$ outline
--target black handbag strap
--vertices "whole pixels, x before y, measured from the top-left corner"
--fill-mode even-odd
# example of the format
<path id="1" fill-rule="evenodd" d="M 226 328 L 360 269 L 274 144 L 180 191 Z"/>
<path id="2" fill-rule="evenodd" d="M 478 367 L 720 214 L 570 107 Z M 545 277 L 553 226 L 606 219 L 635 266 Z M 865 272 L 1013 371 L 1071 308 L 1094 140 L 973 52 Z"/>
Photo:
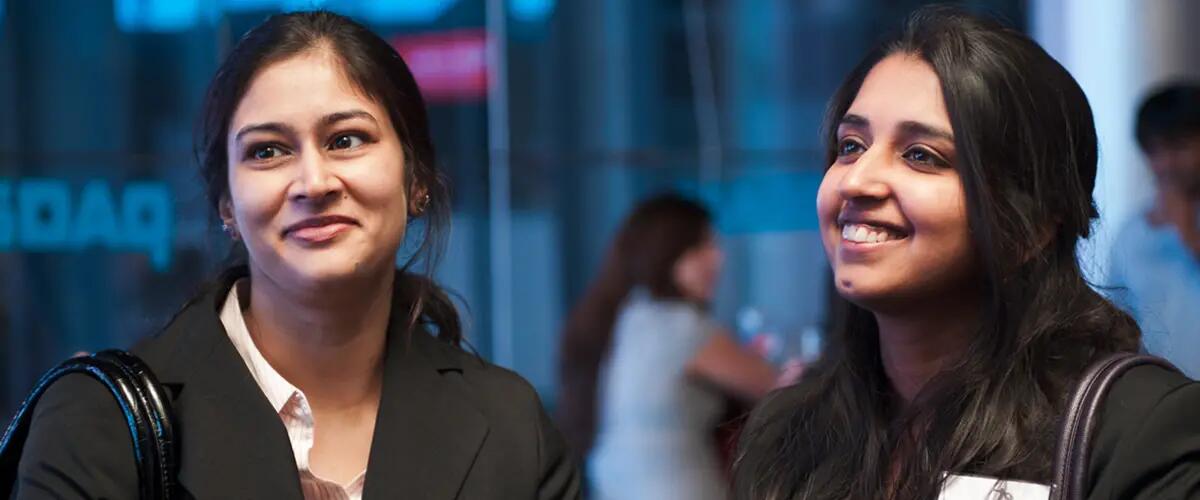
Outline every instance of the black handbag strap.
<path id="1" fill-rule="evenodd" d="M 34 406 L 47 389 L 58 379 L 72 373 L 87 374 L 101 382 L 115 398 L 123 414 L 132 438 L 134 455 L 138 475 L 140 499 L 170 499 L 174 491 L 178 468 L 178 450 L 169 398 L 150 369 L 141 359 L 125 351 L 107 350 L 88 356 L 76 357 L 63 362 L 43 375 L 21 406 L 0 439 L 0 498 L 10 498 L 15 485 L 21 453 L 30 429 Z"/>
<path id="2" fill-rule="evenodd" d="M 1177 368 L 1167 361 L 1157 357 L 1133 353 L 1117 353 L 1094 363 L 1087 369 L 1070 396 L 1058 438 L 1051 500 L 1082 500 L 1087 492 L 1088 472 L 1092 442 L 1101 414 L 1101 407 L 1105 397 L 1119 377 L 1132 368 L 1144 365 L 1153 365 L 1177 372 Z"/>

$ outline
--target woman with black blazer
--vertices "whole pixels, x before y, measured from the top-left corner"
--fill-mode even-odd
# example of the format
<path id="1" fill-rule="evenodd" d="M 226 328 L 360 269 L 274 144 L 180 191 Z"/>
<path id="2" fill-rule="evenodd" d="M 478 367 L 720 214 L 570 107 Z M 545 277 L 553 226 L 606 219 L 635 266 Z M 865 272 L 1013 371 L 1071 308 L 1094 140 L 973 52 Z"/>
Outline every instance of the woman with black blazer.
<path id="1" fill-rule="evenodd" d="M 914 14 L 901 34 L 869 54 L 852 72 L 830 103 L 824 135 L 828 166 L 816 200 L 820 231 L 838 294 L 848 302 L 836 316 L 827 351 L 797 385 L 776 392 L 757 408 L 743 432 L 735 472 L 736 498 L 761 500 L 930 499 L 1048 499 L 1058 431 L 1071 389 L 1091 364 L 1115 353 L 1137 351 L 1141 334 L 1133 320 L 1089 287 L 1082 274 L 1075 249 L 1098 215 L 1092 196 L 1097 170 L 1097 137 L 1087 97 L 1069 73 L 1026 35 L 954 10 L 932 7 Z M 1118 380 L 1103 405 L 1085 492 L 1090 499 L 1179 499 L 1200 497 L 1200 385 L 1164 368 L 1148 365 L 1132 369 Z"/>
<path id="2" fill-rule="evenodd" d="M 577 468 L 530 385 L 513 373 L 487 363 L 459 348 L 462 333 L 454 306 L 432 280 L 395 266 L 411 220 L 424 217 L 422 238 L 412 261 L 429 262 L 448 217 L 448 197 L 436 167 L 423 101 L 405 62 L 383 39 L 349 19 L 325 11 L 276 15 L 247 34 L 233 49 L 212 82 L 204 106 L 200 149 L 209 198 L 229 234 L 245 249 L 246 263 L 227 270 L 213 287 L 190 302 L 161 334 L 134 347 L 172 396 L 181 450 L 179 483 L 184 497 L 207 499 L 248 498 L 569 499 L 581 496 Z M 129 435 L 115 400 L 98 382 L 73 374 L 54 384 L 37 405 L 20 466 L 16 498 L 136 498 L 137 478 Z"/>

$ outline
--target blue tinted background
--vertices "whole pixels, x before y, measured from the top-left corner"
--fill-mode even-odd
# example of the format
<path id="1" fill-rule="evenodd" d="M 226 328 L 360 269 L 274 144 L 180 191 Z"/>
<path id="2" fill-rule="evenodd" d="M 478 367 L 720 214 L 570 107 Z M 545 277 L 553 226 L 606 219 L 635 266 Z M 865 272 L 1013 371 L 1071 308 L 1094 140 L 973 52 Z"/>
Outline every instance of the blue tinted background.
<path id="1" fill-rule="evenodd" d="M 558 332 L 568 308 L 585 288 L 620 218 L 641 197 L 671 188 L 706 199 L 717 214 L 728 261 L 715 311 L 728 324 L 747 307 L 762 312 L 767 327 L 791 336 L 823 321 L 826 269 L 815 228 L 814 197 L 823 170 L 816 135 L 826 101 L 850 65 L 921 0 L 508 0 L 299 1 L 295 0 L 0 0 L 0 355 L 0 408 L 8 412 L 45 368 L 76 351 L 126 346 L 159 328 L 195 289 L 216 271 L 229 246 L 208 212 L 192 153 L 193 128 L 203 90 L 222 56 L 243 33 L 274 12 L 322 6 L 355 17 L 388 38 L 464 29 L 487 30 L 500 49 L 487 61 L 495 72 L 488 95 L 430 104 L 435 140 L 453 188 L 454 228 L 438 277 L 462 296 L 471 343 L 483 355 L 525 374 L 552 406 Z M 1112 79 L 1090 70 L 1113 62 L 1087 51 L 1087 15 L 1099 31 L 1122 22 L 1123 2 L 1082 2 L 978 0 L 963 5 L 1001 16 L 1020 29 L 1034 30 L 1081 78 L 1106 126 L 1118 138 L 1126 114 L 1102 115 L 1105 109 L 1125 109 L 1146 77 L 1113 90 Z M 1114 190 L 1107 199 L 1125 201 L 1128 193 Z M 1128 155 L 1127 142 L 1107 150 Z M 1121 33 L 1148 31 L 1137 25 Z"/>

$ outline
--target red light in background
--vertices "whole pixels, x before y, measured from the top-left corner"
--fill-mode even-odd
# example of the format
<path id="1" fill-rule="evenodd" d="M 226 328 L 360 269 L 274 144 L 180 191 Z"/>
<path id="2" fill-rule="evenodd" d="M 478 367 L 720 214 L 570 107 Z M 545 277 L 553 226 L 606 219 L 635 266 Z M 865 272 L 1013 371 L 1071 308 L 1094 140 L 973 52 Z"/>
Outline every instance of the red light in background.
<path id="1" fill-rule="evenodd" d="M 460 102 L 471 102 L 484 99 L 487 93 L 486 32 L 481 29 L 463 29 L 450 31 L 412 35 L 399 35 L 392 37 L 391 43 L 408 64 L 421 89 L 426 101 L 433 103 Z"/>

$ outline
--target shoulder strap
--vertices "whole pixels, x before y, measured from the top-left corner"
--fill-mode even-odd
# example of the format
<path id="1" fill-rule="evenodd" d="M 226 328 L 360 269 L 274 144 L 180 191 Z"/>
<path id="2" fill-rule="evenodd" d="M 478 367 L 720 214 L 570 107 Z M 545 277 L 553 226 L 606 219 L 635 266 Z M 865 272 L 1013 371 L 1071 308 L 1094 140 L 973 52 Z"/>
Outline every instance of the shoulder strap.
<path id="1" fill-rule="evenodd" d="M 1117 353 L 1096 362 L 1089 366 L 1071 394 L 1059 434 L 1053 474 L 1053 487 L 1051 500 L 1082 500 L 1087 493 L 1088 473 L 1093 436 L 1101 415 L 1101 406 L 1107 394 L 1117 379 L 1130 369 L 1143 365 L 1156 365 L 1172 371 L 1179 371 L 1170 362 L 1154 356 L 1132 353 Z"/>
<path id="2" fill-rule="evenodd" d="M 133 451 L 138 474 L 140 499 L 168 499 L 172 496 L 178 465 L 177 447 L 169 399 L 148 366 L 139 358 L 125 351 L 107 350 L 88 356 L 72 358 L 60 364 L 42 376 L 31 393 L 21 405 L 0 439 L 0 498 L 9 498 L 15 486 L 21 454 L 31 426 L 34 406 L 47 389 L 58 379 L 72 373 L 86 374 L 100 381 L 116 399 L 126 420 L 133 443 Z"/>

